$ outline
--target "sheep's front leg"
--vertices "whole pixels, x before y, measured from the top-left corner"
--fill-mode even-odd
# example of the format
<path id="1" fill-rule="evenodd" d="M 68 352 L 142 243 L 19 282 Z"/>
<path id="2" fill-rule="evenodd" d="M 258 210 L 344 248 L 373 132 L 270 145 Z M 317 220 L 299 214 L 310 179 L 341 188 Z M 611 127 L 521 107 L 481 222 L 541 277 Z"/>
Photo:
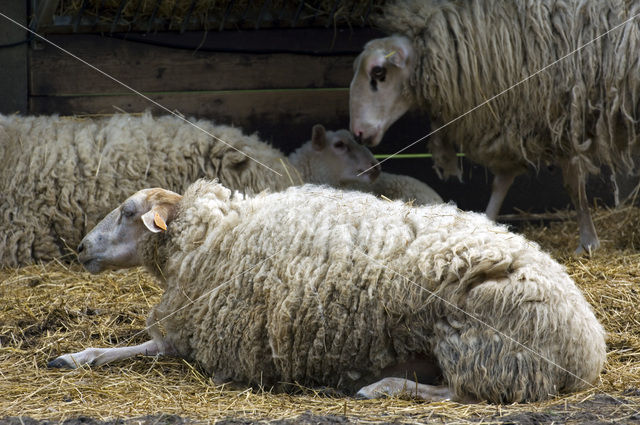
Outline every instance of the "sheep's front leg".
<path id="1" fill-rule="evenodd" d="M 495 221 L 498 215 L 503 202 L 517 174 L 513 172 L 504 172 L 502 173 L 496 173 L 493 180 L 492 187 L 492 191 L 490 199 L 485 212 L 490 219 Z"/>
<path id="2" fill-rule="evenodd" d="M 114 361 L 129 358 L 138 355 L 153 356 L 166 354 L 162 343 L 158 344 L 153 339 L 142 344 L 134 346 L 110 348 L 88 348 L 80 352 L 67 354 L 58 357 L 48 363 L 47 367 L 60 368 L 69 368 L 74 369 L 87 364 L 92 366 L 96 366 L 108 363 Z"/>
<path id="3" fill-rule="evenodd" d="M 586 176 L 576 163 L 570 160 L 565 160 L 561 162 L 564 184 L 576 209 L 577 219 L 580 237 L 580 244 L 575 251 L 576 254 L 582 254 L 586 253 L 590 254 L 594 251 L 599 248 L 600 244 L 592 219 L 589 208 L 586 190 Z"/>
<path id="4" fill-rule="evenodd" d="M 410 380 L 402 378 L 391 377 L 387 377 L 373 384 L 363 387 L 357 392 L 356 396 L 368 399 L 405 394 L 428 401 L 439 401 L 450 400 L 453 398 L 453 394 L 449 388 L 445 386 L 436 386 L 424 384 L 420 384 Z"/>

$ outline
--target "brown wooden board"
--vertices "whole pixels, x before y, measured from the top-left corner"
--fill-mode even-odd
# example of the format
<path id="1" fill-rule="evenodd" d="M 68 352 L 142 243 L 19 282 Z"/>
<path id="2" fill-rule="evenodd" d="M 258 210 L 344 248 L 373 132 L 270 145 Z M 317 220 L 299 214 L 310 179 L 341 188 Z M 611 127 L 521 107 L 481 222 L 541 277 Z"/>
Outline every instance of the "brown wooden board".
<path id="1" fill-rule="evenodd" d="M 207 32 L 197 31 L 186 32 L 178 37 L 174 33 L 164 32 L 140 33 L 113 33 L 113 37 L 124 38 L 152 44 L 179 47 L 193 50 L 256 53 L 290 53 L 322 55 L 326 56 L 339 54 L 358 55 L 368 40 L 384 36 L 384 33 L 373 28 L 331 28 L 326 29 L 312 28 L 274 29 L 255 31 L 211 31 Z"/>
<path id="2" fill-rule="evenodd" d="M 163 105 L 186 116 L 206 117 L 220 124 L 230 124 L 241 127 L 246 133 L 259 132 L 263 140 L 270 141 L 285 151 L 291 150 L 310 138 L 312 126 L 316 123 L 322 123 L 329 128 L 342 128 L 348 126 L 348 89 L 301 89 L 292 90 L 233 91 L 225 92 L 189 92 L 149 94 L 150 98 Z M 31 113 L 40 114 L 56 113 L 65 115 L 84 114 L 115 113 L 119 111 L 132 112 L 140 112 L 148 109 L 158 114 L 168 114 L 140 96 L 123 94 L 111 96 L 31 96 L 30 101 Z"/>
<path id="3" fill-rule="evenodd" d="M 321 56 L 290 54 L 248 54 L 207 52 L 164 47 L 93 35 L 52 35 L 48 39 L 108 74 L 139 91 L 192 91 L 215 90 L 348 87 L 352 74 L 353 55 Z M 31 96 L 54 95 L 71 95 L 124 92 L 122 86 L 76 59 L 45 42 L 44 49 L 30 51 Z"/>

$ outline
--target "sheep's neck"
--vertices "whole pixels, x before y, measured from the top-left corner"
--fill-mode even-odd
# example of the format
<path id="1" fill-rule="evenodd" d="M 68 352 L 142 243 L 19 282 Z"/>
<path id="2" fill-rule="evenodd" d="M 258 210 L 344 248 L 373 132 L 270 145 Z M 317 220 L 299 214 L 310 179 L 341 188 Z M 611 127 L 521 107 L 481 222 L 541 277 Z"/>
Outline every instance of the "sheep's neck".
<path id="1" fill-rule="evenodd" d="M 293 152 L 289 154 L 288 159 L 289 164 L 295 168 L 305 183 L 310 183 L 309 178 L 312 174 L 313 169 L 309 160 L 309 156 L 305 149 L 305 145 L 304 145 Z"/>
<path id="2" fill-rule="evenodd" d="M 139 248 L 144 267 L 158 280 L 162 288 L 164 289 L 166 285 L 166 278 L 165 274 L 167 261 L 168 257 L 169 247 L 171 240 L 170 232 L 155 233 L 149 233 L 143 237 Z"/>

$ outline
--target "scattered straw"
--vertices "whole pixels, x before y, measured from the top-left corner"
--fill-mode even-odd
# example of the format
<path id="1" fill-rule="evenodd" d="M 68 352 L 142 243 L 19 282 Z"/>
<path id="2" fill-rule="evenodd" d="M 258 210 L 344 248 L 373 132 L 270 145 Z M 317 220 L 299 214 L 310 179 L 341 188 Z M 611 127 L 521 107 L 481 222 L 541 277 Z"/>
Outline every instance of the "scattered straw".
<path id="1" fill-rule="evenodd" d="M 623 405 L 612 400 L 608 418 L 628 418 L 639 410 L 640 366 L 640 253 L 634 249 L 639 246 L 640 209 L 627 207 L 616 210 L 599 210 L 594 216 L 604 245 L 591 259 L 569 255 L 577 244 L 576 223 L 572 220 L 525 226 L 522 231 L 547 249 L 566 266 L 608 331 L 608 363 L 594 389 L 538 403 L 500 406 L 481 404 L 465 405 L 448 402 L 430 403 L 400 399 L 362 400 L 340 397 L 329 392 L 301 388 L 296 394 L 274 394 L 262 388 L 247 389 L 216 385 L 195 366 L 176 358 L 137 358 L 99 367 L 72 371 L 46 369 L 46 362 L 62 353 L 80 350 L 89 346 L 109 346 L 142 343 L 148 336 L 136 334 L 144 327 L 149 306 L 158 301 L 161 291 L 144 271 L 136 270 L 91 276 L 75 265 L 51 264 L 0 270 L 0 417 L 21 415 L 44 419 L 65 419 L 82 415 L 104 420 L 161 413 L 182 415 L 194 419 L 213 420 L 230 417 L 250 419 L 272 418 L 291 419 L 304 415 L 342 415 L 361 422 L 384 421 L 462 423 L 498 423 L 501 417 L 524 413 L 541 415 L 556 412 L 579 415 L 588 403 L 605 398 L 604 393 L 626 401 Z M 604 415 L 597 407 L 594 414 Z"/>

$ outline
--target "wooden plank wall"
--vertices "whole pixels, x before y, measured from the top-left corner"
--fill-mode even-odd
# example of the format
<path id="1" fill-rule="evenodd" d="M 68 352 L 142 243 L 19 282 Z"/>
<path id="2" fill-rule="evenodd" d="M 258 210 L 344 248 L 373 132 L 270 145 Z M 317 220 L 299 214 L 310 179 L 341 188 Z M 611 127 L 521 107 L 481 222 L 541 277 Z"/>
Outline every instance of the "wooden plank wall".
<path id="1" fill-rule="evenodd" d="M 288 152 L 309 138 L 312 125 L 319 122 L 331 129 L 348 127 L 348 87 L 352 74 L 352 62 L 366 41 L 380 34 L 370 29 L 351 30 L 315 29 L 311 30 L 275 30 L 172 34 L 129 34 L 112 37 L 85 34 L 49 35 L 50 40 L 170 109 L 188 116 L 192 115 L 242 127 L 247 132 L 258 132 L 263 139 Z M 56 48 L 44 44 L 42 49 L 30 50 L 29 112 L 40 114 L 87 114 L 142 111 L 148 108 L 157 113 L 165 113 L 149 102 Z M 483 210 L 489 197 L 491 176 L 483 167 L 465 163 L 464 183 L 439 180 L 432 168 L 431 159 L 395 159 L 383 163 L 386 171 L 411 175 L 431 185 L 447 200 L 453 200 L 463 209 Z M 534 212 L 567 207 L 569 201 L 563 190 L 559 171 L 542 169 L 538 173 L 519 177 L 506 199 L 503 213 L 514 212 L 514 207 Z M 410 114 L 392 126 L 376 153 L 393 153 L 430 132 L 428 120 L 419 114 Z M 596 177 L 591 192 L 611 203 L 609 182 L 605 179 Z M 420 142 L 406 152 L 426 153 L 426 142 Z"/>
<path id="2" fill-rule="evenodd" d="M 314 54 L 283 53 L 225 52 L 173 48 L 95 35 L 50 35 L 50 40 L 168 108 L 189 116 L 208 117 L 220 123 L 237 125 L 249 132 L 258 131 L 263 138 L 288 151 L 308 138 L 312 124 L 320 122 L 331 128 L 348 127 L 348 86 L 351 76 L 352 60 L 362 44 L 354 41 L 351 53 L 326 56 Z M 118 111 L 137 112 L 147 109 L 161 113 L 158 107 L 70 56 L 51 46 L 46 46 L 40 50 L 32 50 L 30 60 L 31 69 L 29 107 L 31 112 L 68 114 L 91 113 L 112 113 Z M 332 41 L 328 32 L 323 32 L 328 44 Z"/>

